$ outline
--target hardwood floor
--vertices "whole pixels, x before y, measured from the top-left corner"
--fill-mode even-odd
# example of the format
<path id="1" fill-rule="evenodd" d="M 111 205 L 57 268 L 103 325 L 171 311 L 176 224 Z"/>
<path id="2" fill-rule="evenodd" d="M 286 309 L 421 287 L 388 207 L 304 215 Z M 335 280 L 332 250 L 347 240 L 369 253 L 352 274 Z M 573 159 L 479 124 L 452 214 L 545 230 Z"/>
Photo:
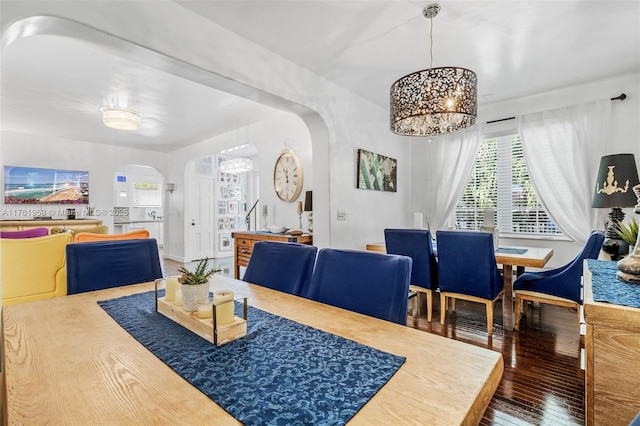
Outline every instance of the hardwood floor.
<path id="1" fill-rule="evenodd" d="M 550 305 L 541 305 L 539 309 L 528 309 L 521 323 L 520 331 L 507 332 L 502 329 L 502 311 L 500 302 L 496 303 L 495 308 L 493 338 L 487 337 L 484 305 L 457 300 L 456 313 L 447 313 L 445 326 L 440 326 L 440 313 L 434 308 L 433 323 L 427 323 L 424 304 L 422 300 L 420 316 L 416 318 L 409 314 L 407 325 L 422 330 L 478 346 L 501 352 L 504 358 L 505 370 L 501 381 L 482 419 L 481 425 L 584 425 L 584 372 L 581 368 L 581 351 L 579 331 L 575 311 Z"/>
<path id="2" fill-rule="evenodd" d="M 420 313 L 415 317 L 410 314 L 407 321 L 408 326 L 503 353 L 505 369 L 502 379 L 481 421 L 481 425 L 584 425 L 584 372 L 581 368 L 581 347 L 576 314 L 568 309 L 549 305 L 541 305 L 540 309 L 527 309 L 525 318 L 521 321 L 521 332 L 509 332 L 502 329 L 502 310 L 500 301 L 495 306 L 493 338 L 487 337 L 484 305 L 458 300 L 456 313 L 448 313 L 445 325 L 441 327 L 439 310 L 434 307 L 433 323 L 426 323 L 425 302 L 421 300 Z M 165 275 L 174 275 L 182 264 L 164 259 Z"/>

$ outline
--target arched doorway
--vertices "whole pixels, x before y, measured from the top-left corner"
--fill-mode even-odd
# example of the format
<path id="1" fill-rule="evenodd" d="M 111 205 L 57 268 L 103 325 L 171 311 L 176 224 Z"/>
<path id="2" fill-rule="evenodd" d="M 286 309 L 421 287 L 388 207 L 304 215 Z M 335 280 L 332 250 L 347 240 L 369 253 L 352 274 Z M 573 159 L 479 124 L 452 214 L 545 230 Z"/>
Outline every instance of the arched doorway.
<path id="1" fill-rule="evenodd" d="M 186 259 L 192 261 L 207 257 L 213 259 L 216 267 L 223 269 L 223 273 L 231 269 L 233 262 L 233 249 L 232 232 L 248 230 L 250 223 L 246 220 L 253 218 L 250 214 L 251 208 L 258 200 L 259 192 L 257 162 L 252 160 L 258 155 L 254 144 L 243 144 L 243 145 L 226 149 L 190 160 L 185 167 L 185 247 Z"/>
<path id="2" fill-rule="evenodd" d="M 161 248 L 164 243 L 164 234 L 163 223 L 164 219 L 165 187 L 163 175 L 153 167 L 138 165 L 124 165 L 117 168 L 114 174 L 113 195 L 114 215 L 114 233 L 123 233 L 139 229 L 145 229 L 149 231 L 150 238 L 155 238 Z"/>

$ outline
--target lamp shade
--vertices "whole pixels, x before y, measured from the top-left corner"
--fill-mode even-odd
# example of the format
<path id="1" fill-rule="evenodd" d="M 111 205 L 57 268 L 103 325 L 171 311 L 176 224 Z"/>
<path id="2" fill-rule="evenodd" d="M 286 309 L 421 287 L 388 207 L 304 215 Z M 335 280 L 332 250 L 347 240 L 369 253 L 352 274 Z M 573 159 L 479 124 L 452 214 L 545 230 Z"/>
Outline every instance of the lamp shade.
<path id="1" fill-rule="evenodd" d="M 632 188 L 639 183 L 638 174 L 635 159 L 633 154 L 615 154 L 601 157 L 592 205 L 593 208 L 631 207 L 636 204 L 636 198 Z"/>
<path id="2" fill-rule="evenodd" d="M 304 212 L 305 211 L 309 211 L 307 212 L 313 211 L 312 206 L 312 191 L 306 191 L 305 196 Z"/>

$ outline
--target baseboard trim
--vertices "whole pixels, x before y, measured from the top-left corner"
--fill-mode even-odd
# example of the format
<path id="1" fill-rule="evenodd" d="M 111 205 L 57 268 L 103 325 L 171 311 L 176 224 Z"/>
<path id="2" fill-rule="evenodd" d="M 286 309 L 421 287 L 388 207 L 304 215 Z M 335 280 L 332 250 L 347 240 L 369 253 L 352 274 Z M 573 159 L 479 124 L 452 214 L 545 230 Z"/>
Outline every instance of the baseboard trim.
<path id="1" fill-rule="evenodd" d="M 163 254 L 163 259 L 167 259 L 183 263 L 187 263 L 188 261 L 183 257 L 181 257 L 169 254 Z"/>

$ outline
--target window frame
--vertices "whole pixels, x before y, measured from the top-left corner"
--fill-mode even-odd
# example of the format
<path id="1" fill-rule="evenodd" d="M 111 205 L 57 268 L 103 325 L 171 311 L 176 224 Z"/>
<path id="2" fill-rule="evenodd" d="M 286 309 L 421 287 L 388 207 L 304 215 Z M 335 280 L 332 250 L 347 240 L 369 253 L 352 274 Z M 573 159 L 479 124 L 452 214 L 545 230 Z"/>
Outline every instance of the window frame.
<path id="1" fill-rule="evenodd" d="M 519 137 L 522 142 L 522 137 L 518 129 L 512 128 L 492 133 L 483 134 L 480 140 L 481 144 L 491 140 L 496 140 L 495 157 L 496 189 L 496 201 L 493 207 L 475 207 L 473 224 L 476 227 L 460 228 L 461 229 L 472 229 L 479 230 L 483 224 L 477 220 L 479 210 L 486 208 L 491 208 L 495 210 L 495 225 L 498 229 L 499 236 L 505 238 L 572 241 L 555 224 L 542 203 L 534 187 L 533 189 L 536 200 L 536 211 L 544 213 L 557 229 L 558 233 L 524 232 L 517 232 L 513 230 L 514 211 L 513 198 L 513 144 L 499 144 L 500 139 Z M 476 174 L 473 170 L 449 219 L 449 223 L 452 228 L 457 229 L 459 209 L 464 196 L 467 191 L 467 187 Z M 510 171 L 502 173 L 499 171 L 500 163 L 500 153 L 507 155 L 508 160 L 503 162 L 510 164 Z M 535 226 L 540 229 L 539 213 L 536 214 Z M 498 207 L 506 201 L 510 207 L 503 208 Z M 527 166 L 527 175 L 531 183 L 531 177 Z M 477 155 L 472 167 L 476 169 Z M 511 211 L 505 218 L 505 211 Z M 525 159 L 523 151 L 520 158 Z M 505 228 L 510 229 L 505 232 Z M 481 148 L 477 153 L 480 154 Z M 511 176 L 509 184 L 509 176 Z"/>

